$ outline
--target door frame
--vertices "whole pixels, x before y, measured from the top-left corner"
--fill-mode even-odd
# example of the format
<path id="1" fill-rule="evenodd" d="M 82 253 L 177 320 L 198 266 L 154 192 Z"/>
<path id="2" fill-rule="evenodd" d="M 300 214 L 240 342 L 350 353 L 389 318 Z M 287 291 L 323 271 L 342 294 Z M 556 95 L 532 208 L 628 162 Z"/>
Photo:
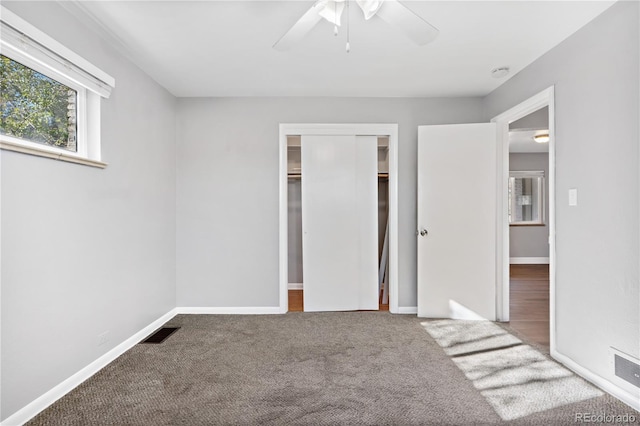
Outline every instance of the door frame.
<path id="1" fill-rule="evenodd" d="M 288 310 L 288 237 L 287 140 L 287 136 L 318 135 L 352 135 L 389 136 L 389 212 L 388 216 L 389 228 L 389 261 L 387 273 L 389 289 L 389 312 L 398 314 L 398 189 L 398 123 L 364 123 L 342 124 L 308 123 L 304 124 L 288 123 L 280 123 L 279 128 L 279 258 L 279 311 L 285 314 Z"/>
<path id="2" fill-rule="evenodd" d="M 549 197 L 549 278 L 550 284 L 549 291 L 550 349 L 553 354 L 556 345 L 555 326 L 556 249 L 555 178 L 556 174 L 555 165 L 555 123 L 554 86 L 551 86 L 526 100 L 490 120 L 497 124 L 498 154 L 497 190 L 500 195 L 497 201 L 498 221 L 497 232 L 496 271 L 496 314 L 498 321 L 509 321 L 510 284 L 509 271 L 509 245 L 508 200 L 509 161 L 509 124 L 547 105 L 549 109 L 549 175 L 548 179 Z"/>

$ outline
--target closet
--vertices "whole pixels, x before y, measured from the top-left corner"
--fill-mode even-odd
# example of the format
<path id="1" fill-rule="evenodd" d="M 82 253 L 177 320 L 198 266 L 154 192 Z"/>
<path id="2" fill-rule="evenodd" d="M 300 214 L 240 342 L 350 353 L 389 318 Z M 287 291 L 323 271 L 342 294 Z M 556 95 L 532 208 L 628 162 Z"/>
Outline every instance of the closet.
<path id="1" fill-rule="evenodd" d="M 388 235 L 389 185 L 389 137 L 351 136 L 315 137 L 287 136 L 288 250 L 289 311 L 358 310 L 387 310 L 389 297 L 387 276 L 388 262 Z M 307 284 L 305 293 L 305 269 L 307 269 Z M 307 180 L 305 180 L 305 164 L 307 169 Z"/>

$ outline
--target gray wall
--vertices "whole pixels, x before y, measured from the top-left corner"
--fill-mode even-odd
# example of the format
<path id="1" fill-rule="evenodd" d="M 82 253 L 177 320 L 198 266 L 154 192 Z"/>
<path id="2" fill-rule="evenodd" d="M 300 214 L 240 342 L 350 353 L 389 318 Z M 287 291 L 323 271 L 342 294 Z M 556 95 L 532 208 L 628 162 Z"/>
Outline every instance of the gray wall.
<path id="1" fill-rule="evenodd" d="M 177 306 L 211 306 L 222 307 L 277 306 L 279 288 L 278 265 L 278 135 L 279 123 L 309 123 L 390 122 L 399 124 L 399 306 L 416 306 L 416 170 L 417 126 L 423 124 L 481 122 L 481 102 L 479 98 L 435 99 L 379 98 L 193 98 L 178 100 L 177 201 Z"/>
<path id="2" fill-rule="evenodd" d="M 511 153 L 509 156 L 509 169 L 512 171 L 532 171 L 543 170 L 545 174 L 544 196 L 545 200 L 545 222 L 544 226 L 510 226 L 510 244 L 509 248 L 510 252 L 510 257 L 549 257 L 549 246 L 548 241 L 549 229 L 548 225 L 549 221 L 548 175 L 548 154 L 544 153 Z"/>
<path id="3" fill-rule="evenodd" d="M 0 150 L 1 180 L 2 269 L 1 274 L 1 355 L 2 419 L 6 418 L 175 307 L 175 99 L 128 61 L 124 59 L 54 2 L 2 3 L 116 78 L 116 86 L 110 99 L 102 101 L 102 157 L 109 165 L 105 170 Z M 98 347 L 98 334 L 109 331 L 107 344 Z"/>
<path id="4" fill-rule="evenodd" d="M 509 130 L 522 130 L 526 129 L 530 130 L 549 129 L 549 107 L 544 107 L 524 117 L 509 124 Z"/>
<path id="5" fill-rule="evenodd" d="M 556 304 L 557 350 L 590 371 L 609 380 L 614 374 L 608 362 L 608 348 L 612 346 L 637 357 L 640 353 L 639 278 L 639 122 L 639 7 L 637 2 L 618 2 L 600 16 L 522 71 L 484 99 L 485 119 L 489 119 L 546 88 L 555 84 L 556 159 L 557 275 Z M 568 188 L 578 188 L 578 206 L 568 207 Z"/>

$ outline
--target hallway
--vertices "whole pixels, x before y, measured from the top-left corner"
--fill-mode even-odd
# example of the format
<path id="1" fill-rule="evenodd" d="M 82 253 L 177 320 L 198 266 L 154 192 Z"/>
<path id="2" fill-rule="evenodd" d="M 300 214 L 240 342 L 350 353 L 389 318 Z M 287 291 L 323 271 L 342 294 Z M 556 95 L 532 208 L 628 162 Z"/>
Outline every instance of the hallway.
<path id="1" fill-rule="evenodd" d="M 510 266 L 510 319 L 509 326 L 531 342 L 538 344 L 544 351 L 549 352 L 549 265 L 543 264 L 515 264 Z"/>

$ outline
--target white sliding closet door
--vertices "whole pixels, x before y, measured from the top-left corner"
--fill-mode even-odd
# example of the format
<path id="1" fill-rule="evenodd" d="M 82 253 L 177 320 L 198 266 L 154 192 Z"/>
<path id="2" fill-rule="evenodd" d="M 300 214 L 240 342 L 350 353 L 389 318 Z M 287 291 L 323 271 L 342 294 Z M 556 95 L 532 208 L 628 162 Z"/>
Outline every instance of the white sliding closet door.
<path id="1" fill-rule="evenodd" d="M 377 136 L 306 136 L 302 135 L 302 203 L 304 311 L 378 310 L 378 288 L 377 147 Z"/>

